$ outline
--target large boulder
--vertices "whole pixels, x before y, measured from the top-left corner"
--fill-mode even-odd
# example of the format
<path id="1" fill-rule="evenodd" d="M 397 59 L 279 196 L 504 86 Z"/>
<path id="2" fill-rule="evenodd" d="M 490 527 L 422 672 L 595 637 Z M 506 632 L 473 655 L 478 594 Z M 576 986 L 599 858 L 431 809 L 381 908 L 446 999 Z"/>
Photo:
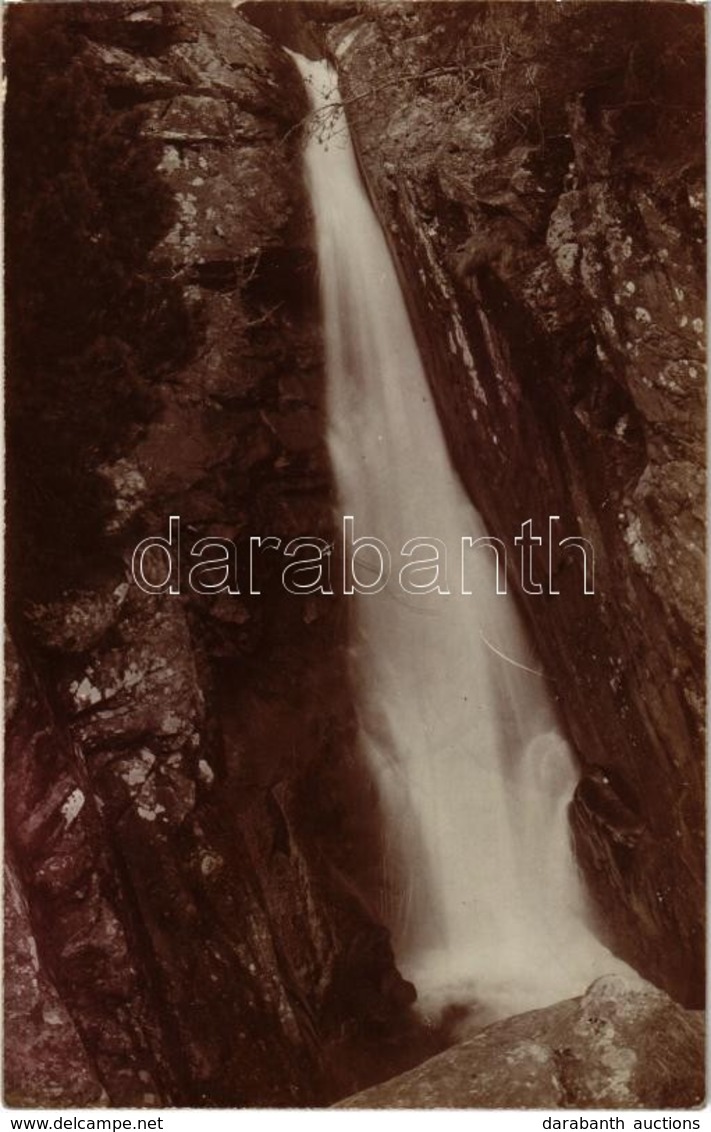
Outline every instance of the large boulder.
<path id="1" fill-rule="evenodd" d="M 399 1077 L 339 1103 L 340 1108 L 613 1108 L 689 1108 L 702 1104 L 705 1094 L 704 1026 L 702 1013 L 684 1010 L 651 984 L 631 984 L 618 975 L 602 977 L 592 984 L 584 996 L 493 1024 L 470 1040 L 453 1047 Z"/>

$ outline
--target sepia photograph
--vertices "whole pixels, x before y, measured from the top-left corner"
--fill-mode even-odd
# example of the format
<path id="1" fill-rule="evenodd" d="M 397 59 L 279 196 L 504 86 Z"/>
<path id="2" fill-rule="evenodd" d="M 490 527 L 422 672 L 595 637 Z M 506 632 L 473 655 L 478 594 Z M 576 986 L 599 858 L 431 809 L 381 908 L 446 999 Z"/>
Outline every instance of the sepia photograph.
<path id="1" fill-rule="evenodd" d="M 539 1110 L 538 1129 L 624 1127 L 698 1129 L 706 1095 L 705 1043 L 706 6 L 683 0 L 21 0 L 4 8 L 5 804 L 3 1100 L 9 1110 L 148 1110 L 122 1127 L 162 1129 L 166 1109 Z M 18 1120 L 11 1128 L 71 1126 Z M 581 1125 L 558 1110 L 590 1112 Z M 677 1110 L 644 1123 L 642 1111 Z"/>

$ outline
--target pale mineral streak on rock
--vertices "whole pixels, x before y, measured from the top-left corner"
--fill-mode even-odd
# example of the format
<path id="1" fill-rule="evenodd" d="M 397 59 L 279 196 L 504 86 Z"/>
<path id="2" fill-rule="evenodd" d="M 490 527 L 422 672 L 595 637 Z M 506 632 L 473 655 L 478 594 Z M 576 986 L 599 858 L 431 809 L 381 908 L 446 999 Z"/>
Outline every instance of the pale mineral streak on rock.
<path id="1" fill-rule="evenodd" d="M 144 476 L 134 462 L 128 458 L 122 457 L 112 464 L 106 464 L 99 468 L 99 472 L 111 486 L 115 494 L 115 515 L 107 522 L 107 530 L 112 533 L 122 530 L 131 518 L 140 511 L 144 503 L 147 487 Z"/>

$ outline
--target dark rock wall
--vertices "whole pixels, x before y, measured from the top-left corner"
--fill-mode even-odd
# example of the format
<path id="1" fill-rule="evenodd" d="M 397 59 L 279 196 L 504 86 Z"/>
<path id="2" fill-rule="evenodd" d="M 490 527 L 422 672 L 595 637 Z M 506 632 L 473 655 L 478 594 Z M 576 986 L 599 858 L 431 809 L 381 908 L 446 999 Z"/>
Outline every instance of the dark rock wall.
<path id="1" fill-rule="evenodd" d="M 283 561 L 274 551 L 258 554 L 255 569 L 261 594 L 250 594 L 244 575 L 249 536 L 320 536 L 332 541 L 331 486 L 322 433 L 322 370 L 315 265 L 294 126 L 306 112 L 301 84 L 288 58 L 227 4 L 77 7 L 86 52 L 113 105 L 145 108 L 144 129 L 162 143 L 161 171 L 178 204 L 176 224 L 155 253 L 155 271 L 179 280 L 202 337 L 189 367 L 164 376 L 160 411 L 146 429 L 129 434 L 122 458 L 101 469 L 115 498 L 100 562 L 85 564 L 85 585 L 32 602 L 8 600 L 17 645 L 7 756 L 7 833 L 19 881 L 8 925 L 8 984 L 25 994 L 35 1022 L 29 1031 L 13 996 L 6 1005 L 6 1098 L 16 1104 L 285 1105 L 325 1103 L 387 1073 L 389 1042 L 395 1068 L 404 1065 L 395 1044 L 406 1021 L 411 991 L 394 969 L 389 940 L 367 904 L 379 852 L 368 785 L 353 750 L 353 723 L 343 657 L 343 611 L 337 599 L 292 597 L 281 584 Z M 169 514 L 181 516 L 181 568 L 186 584 L 192 543 L 211 534 L 238 545 L 240 595 L 198 596 L 185 584 L 182 596 L 144 594 L 129 578 L 130 553 L 140 537 L 167 533 Z"/>
<path id="2" fill-rule="evenodd" d="M 703 13 L 677 4 L 388 4 L 368 5 L 327 32 L 364 174 L 393 246 L 454 459 L 489 528 L 508 545 L 527 519 L 545 540 L 550 515 L 560 516 L 556 538 L 581 535 L 595 545 L 595 594 L 583 594 L 582 555 L 571 547 L 555 556 L 550 577 L 546 542 L 535 552 L 534 579 L 561 593 L 526 596 L 522 602 L 584 771 L 572 813 L 579 856 L 617 947 L 644 972 L 687 1002 L 698 1003 L 702 989 L 703 829 L 703 552 L 704 546 Z"/>
<path id="3" fill-rule="evenodd" d="M 29 920 L 27 907 L 15 870 L 8 864 L 5 871 L 4 890 L 6 963 L 12 977 L 6 981 L 5 1002 L 5 1026 L 13 1038 L 5 1050 L 6 1104 L 13 1105 L 40 1106 L 50 1104 L 60 1106 L 67 1102 L 89 1106 L 108 1099 L 63 1002 L 41 968 L 35 940 Z"/>

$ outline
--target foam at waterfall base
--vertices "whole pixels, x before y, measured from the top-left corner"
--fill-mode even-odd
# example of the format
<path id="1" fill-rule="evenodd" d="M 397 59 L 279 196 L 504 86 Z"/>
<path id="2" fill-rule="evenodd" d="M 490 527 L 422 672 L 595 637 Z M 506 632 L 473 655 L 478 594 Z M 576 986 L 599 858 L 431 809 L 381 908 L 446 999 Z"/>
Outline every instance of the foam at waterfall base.
<path id="1" fill-rule="evenodd" d="M 635 971 L 591 936 L 588 954 L 565 955 L 565 942 L 551 940 L 549 947 L 533 946 L 523 937 L 518 946 L 498 947 L 476 955 L 468 951 L 456 955 L 442 950 L 427 952 L 419 957 L 417 965 L 403 971 L 417 988 L 416 1011 L 427 1024 L 434 1026 L 445 1024 L 450 1038 L 459 1042 L 494 1022 L 583 995 L 591 984 L 604 975 L 623 975 L 628 982 L 640 983 L 644 982 Z"/>

